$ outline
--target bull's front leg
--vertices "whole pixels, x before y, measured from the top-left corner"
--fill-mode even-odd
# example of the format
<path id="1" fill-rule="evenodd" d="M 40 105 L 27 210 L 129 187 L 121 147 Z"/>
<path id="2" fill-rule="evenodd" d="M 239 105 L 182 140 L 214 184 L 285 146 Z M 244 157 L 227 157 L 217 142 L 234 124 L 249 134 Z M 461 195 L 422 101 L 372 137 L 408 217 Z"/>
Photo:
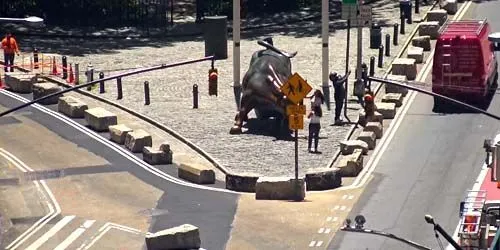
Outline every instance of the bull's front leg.
<path id="1" fill-rule="evenodd" d="M 241 101 L 240 108 L 235 117 L 235 122 L 233 126 L 230 130 L 230 134 L 241 134 L 242 130 L 243 122 L 248 120 L 247 119 L 248 113 L 255 107 L 255 103 L 253 99 L 254 99 L 249 92 L 247 92 L 243 94 Z"/>

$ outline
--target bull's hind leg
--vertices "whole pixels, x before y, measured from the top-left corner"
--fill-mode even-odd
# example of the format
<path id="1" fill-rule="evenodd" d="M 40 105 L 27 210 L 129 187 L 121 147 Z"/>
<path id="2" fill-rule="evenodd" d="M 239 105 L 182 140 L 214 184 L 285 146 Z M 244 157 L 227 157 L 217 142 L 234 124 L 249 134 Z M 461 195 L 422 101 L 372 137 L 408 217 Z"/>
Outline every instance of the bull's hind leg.
<path id="1" fill-rule="evenodd" d="M 240 108 L 238 112 L 235 117 L 235 121 L 234 125 L 230 130 L 230 134 L 241 134 L 242 130 L 243 122 L 248 120 L 247 116 L 250 111 L 255 107 L 255 103 L 254 99 L 251 95 L 250 92 L 244 92 L 241 99 Z"/>

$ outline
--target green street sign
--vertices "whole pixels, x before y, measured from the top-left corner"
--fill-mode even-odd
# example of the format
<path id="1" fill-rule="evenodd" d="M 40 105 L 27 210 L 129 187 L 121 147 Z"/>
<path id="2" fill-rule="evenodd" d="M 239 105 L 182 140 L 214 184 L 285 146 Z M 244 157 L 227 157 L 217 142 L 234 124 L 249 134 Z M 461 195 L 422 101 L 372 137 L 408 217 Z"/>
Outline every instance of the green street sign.
<path id="1" fill-rule="evenodd" d="M 357 4 L 357 0 L 342 0 L 342 4 L 355 5 Z"/>

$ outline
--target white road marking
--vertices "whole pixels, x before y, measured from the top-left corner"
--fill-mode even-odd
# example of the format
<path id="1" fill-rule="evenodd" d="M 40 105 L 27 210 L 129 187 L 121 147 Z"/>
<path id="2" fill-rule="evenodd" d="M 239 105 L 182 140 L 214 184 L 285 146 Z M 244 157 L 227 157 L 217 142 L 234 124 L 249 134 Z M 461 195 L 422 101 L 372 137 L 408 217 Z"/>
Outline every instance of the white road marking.
<path id="1" fill-rule="evenodd" d="M 338 205 L 337 205 L 332 209 L 337 210 L 341 207 Z"/>
<path id="2" fill-rule="evenodd" d="M 70 245 L 79 237 L 89 228 L 95 223 L 95 220 L 87 220 L 78 228 L 74 231 L 63 241 L 53 250 L 64 250 Z"/>
<path id="3" fill-rule="evenodd" d="M 311 241 L 309 245 L 309 247 L 314 247 L 316 243 L 316 241 Z"/>
<path id="4" fill-rule="evenodd" d="M 324 228 L 320 228 L 318 231 L 319 234 L 322 234 L 323 233 L 325 229 Z"/>
<path id="5" fill-rule="evenodd" d="M 346 210 L 347 207 L 345 206 L 341 206 L 340 209 L 341 210 L 343 211 Z"/>
<path id="6" fill-rule="evenodd" d="M 227 193 L 239 194 L 243 194 L 243 192 L 238 192 L 219 188 L 209 187 L 191 183 L 185 181 L 164 173 L 143 161 L 139 158 L 131 153 L 131 152 L 124 149 L 106 139 L 97 133 L 91 130 L 69 118 L 54 111 L 42 106 L 38 104 L 34 104 L 30 106 L 57 119 L 76 129 L 101 143 L 124 157 L 128 159 L 152 174 L 163 179 L 179 185 L 200 189 L 213 191 Z M 15 99 L 19 101 L 27 104 L 30 100 L 27 99 L 16 94 L 11 93 L 5 90 L 0 90 L 0 93 Z"/>
<path id="7" fill-rule="evenodd" d="M 316 247 L 320 247 L 323 243 L 323 241 L 319 241 L 316 243 Z"/>
<path id="8" fill-rule="evenodd" d="M 48 231 L 29 246 L 25 249 L 28 250 L 36 250 L 63 228 L 65 226 L 75 218 L 74 214 L 69 216 L 66 216 L 58 222 Z"/>
<path id="9" fill-rule="evenodd" d="M 344 195 L 343 194 L 342 199 L 346 200 L 344 199 L 347 199 L 348 195 Z"/>
<path id="10" fill-rule="evenodd" d="M 98 234 L 92 237 L 90 242 L 87 246 L 87 242 L 83 243 L 78 249 L 79 250 L 85 250 L 89 249 L 106 234 L 109 230 L 114 229 L 120 230 L 123 231 L 134 234 L 138 234 L 142 231 L 136 229 L 117 224 L 109 222 L 105 224 L 98 230 Z"/>
<path id="11" fill-rule="evenodd" d="M 353 195 L 349 195 L 348 198 L 348 200 L 351 200 L 355 197 Z"/>
<path id="12" fill-rule="evenodd" d="M 324 232 L 325 234 L 329 234 L 331 231 L 330 227 L 329 229 L 328 227 Z"/>
<path id="13" fill-rule="evenodd" d="M 332 217 L 328 216 L 330 217 L 327 217 L 326 221 L 328 222 L 332 221 Z"/>
<path id="14" fill-rule="evenodd" d="M 49 209 L 49 213 L 36 222 L 22 234 L 8 245 L 6 249 L 14 250 L 26 241 L 30 237 L 43 227 L 47 223 L 58 215 L 61 211 L 61 209 L 55 198 L 53 194 L 47 185 L 45 181 L 34 181 L 35 184 L 39 189 L 46 200 L 47 205 Z M 25 164 L 25 163 L 15 156 L 6 150 L 0 147 L 0 155 L 7 159 L 19 169 L 24 172 L 32 172 L 35 171 Z M 41 183 L 42 188 L 43 186 L 43 191 L 39 188 Z M 47 194 L 49 198 L 47 200 Z"/>
<path id="15" fill-rule="evenodd" d="M 338 217 L 334 217 L 333 220 L 335 223 L 338 219 Z"/>

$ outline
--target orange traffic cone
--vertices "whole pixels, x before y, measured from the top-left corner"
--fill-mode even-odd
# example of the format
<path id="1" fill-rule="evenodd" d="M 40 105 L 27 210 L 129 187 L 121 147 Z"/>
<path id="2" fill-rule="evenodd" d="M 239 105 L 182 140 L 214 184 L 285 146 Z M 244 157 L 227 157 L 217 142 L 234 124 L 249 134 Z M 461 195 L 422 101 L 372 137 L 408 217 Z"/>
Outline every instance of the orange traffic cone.
<path id="1" fill-rule="evenodd" d="M 52 66 L 52 75 L 58 75 L 56 63 L 55 56 L 53 57 Z"/>
<path id="2" fill-rule="evenodd" d="M 69 74 L 68 83 L 74 83 L 74 79 L 75 81 L 72 67 L 71 63 L 69 69 Z"/>

